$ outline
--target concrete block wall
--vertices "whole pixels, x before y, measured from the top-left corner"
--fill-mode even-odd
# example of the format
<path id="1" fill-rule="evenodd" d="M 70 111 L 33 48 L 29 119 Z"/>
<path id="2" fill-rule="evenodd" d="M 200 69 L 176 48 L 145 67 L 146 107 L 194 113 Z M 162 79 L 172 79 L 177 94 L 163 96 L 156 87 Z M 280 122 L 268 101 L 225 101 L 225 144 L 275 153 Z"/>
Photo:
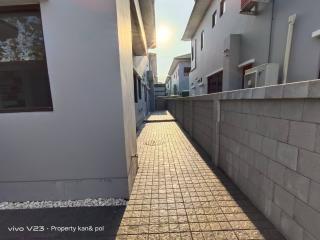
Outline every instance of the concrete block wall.
<path id="1" fill-rule="evenodd" d="M 188 120 L 178 119 L 178 122 L 188 122 L 188 126 L 192 125 L 192 136 L 207 152 L 212 158 L 217 166 L 223 169 L 226 173 L 264 214 L 284 235 L 288 240 L 320 240 L 320 101 L 319 80 L 290 84 L 228 92 L 181 99 L 168 100 L 170 104 L 180 108 L 181 104 L 174 104 L 181 101 L 185 110 L 192 104 L 193 109 L 182 116 L 187 116 Z M 183 127 L 190 133 L 190 130 L 186 128 L 184 123 Z"/>

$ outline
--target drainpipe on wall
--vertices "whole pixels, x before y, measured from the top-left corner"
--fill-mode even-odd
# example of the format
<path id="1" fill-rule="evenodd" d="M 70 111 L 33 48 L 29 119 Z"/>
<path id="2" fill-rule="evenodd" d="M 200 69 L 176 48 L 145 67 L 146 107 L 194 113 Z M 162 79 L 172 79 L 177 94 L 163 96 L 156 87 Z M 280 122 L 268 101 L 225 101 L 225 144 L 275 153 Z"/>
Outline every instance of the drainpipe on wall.
<path id="1" fill-rule="evenodd" d="M 288 29 L 287 42 L 286 46 L 284 62 L 283 71 L 283 82 L 284 84 L 287 83 L 288 71 L 290 59 L 292 44 L 293 32 L 294 26 L 296 19 L 297 15 L 296 14 L 289 16 L 289 25 Z"/>

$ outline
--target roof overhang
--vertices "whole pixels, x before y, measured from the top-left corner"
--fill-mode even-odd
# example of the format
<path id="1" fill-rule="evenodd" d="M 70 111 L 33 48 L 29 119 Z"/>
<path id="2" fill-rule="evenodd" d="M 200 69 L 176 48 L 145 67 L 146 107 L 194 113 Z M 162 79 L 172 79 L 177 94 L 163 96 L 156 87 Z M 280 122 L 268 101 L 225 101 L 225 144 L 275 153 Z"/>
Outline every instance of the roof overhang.
<path id="1" fill-rule="evenodd" d="M 155 17 L 154 0 L 131 0 L 131 11 L 132 31 L 133 47 L 133 51 L 134 55 L 139 56 L 146 56 L 149 48 L 155 48 L 156 44 L 155 23 Z"/>
<path id="2" fill-rule="evenodd" d="M 184 62 L 191 62 L 191 54 L 185 54 L 187 55 L 182 55 L 174 58 L 174 59 L 172 63 L 169 71 L 168 76 L 171 76 L 173 74 L 179 63 Z"/>
<path id="3" fill-rule="evenodd" d="M 186 28 L 184 34 L 182 38 L 182 40 L 187 41 L 191 40 L 200 24 L 210 6 L 213 1 L 214 0 L 196 0 L 190 17 Z"/>
<path id="4" fill-rule="evenodd" d="M 139 0 L 142 18 L 144 26 L 145 34 L 146 36 L 147 46 L 150 50 L 156 48 L 156 30 L 155 11 L 155 0 Z"/>

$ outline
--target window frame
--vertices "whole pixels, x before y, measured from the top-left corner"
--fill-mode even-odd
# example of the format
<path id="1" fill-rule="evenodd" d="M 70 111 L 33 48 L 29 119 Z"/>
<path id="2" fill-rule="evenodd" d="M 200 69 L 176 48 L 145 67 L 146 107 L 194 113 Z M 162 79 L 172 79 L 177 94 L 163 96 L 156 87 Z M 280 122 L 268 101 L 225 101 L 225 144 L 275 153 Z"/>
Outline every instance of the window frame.
<path id="1" fill-rule="evenodd" d="M 142 98 L 142 86 L 141 79 L 142 78 L 138 77 L 138 92 L 139 100 L 143 99 Z"/>
<path id="2" fill-rule="evenodd" d="M 43 61 L 45 63 L 48 76 L 48 91 L 50 99 L 50 105 L 52 106 L 40 107 L 31 107 L 19 108 L 21 107 L 16 108 L 0 109 L 0 113 L 14 113 L 35 112 L 53 112 L 54 110 L 54 106 L 53 102 L 52 95 L 50 80 L 47 63 L 46 48 L 45 42 L 43 39 L 43 45 L 44 55 L 45 57 Z M 42 34 L 44 34 L 43 27 L 42 17 L 40 3 L 36 3 L 24 4 L 15 3 L 11 5 L 0 5 L 0 14 L 21 13 L 34 12 L 38 12 L 40 17 L 41 23 L 41 28 Z"/>
<path id="3" fill-rule="evenodd" d="M 204 46 L 204 29 L 201 33 L 201 35 L 200 39 L 201 37 L 200 42 L 200 46 L 201 52 L 203 50 Z"/>
<path id="4" fill-rule="evenodd" d="M 225 14 L 226 10 L 226 0 L 221 0 L 220 3 L 220 18 Z"/>
<path id="5" fill-rule="evenodd" d="M 217 22 L 217 11 L 216 9 L 212 15 L 212 28 L 214 28 L 216 26 Z"/>

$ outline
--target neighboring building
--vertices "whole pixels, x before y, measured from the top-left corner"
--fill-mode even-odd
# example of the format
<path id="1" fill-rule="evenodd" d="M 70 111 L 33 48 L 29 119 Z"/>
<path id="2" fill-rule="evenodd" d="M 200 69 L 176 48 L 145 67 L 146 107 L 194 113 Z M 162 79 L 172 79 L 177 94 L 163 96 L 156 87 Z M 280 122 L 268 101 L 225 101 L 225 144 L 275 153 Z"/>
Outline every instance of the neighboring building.
<path id="1" fill-rule="evenodd" d="M 167 79 L 166 78 L 166 83 L 168 94 L 169 95 L 181 95 L 184 93 L 188 93 L 189 91 L 189 75 L 191 68 L 191 54 L 185 54 L 187 55 L 182 55 L 174 58 L 174 59 L 170 68 Z"/>
<path id="2" fill-rule="evenodd" d="M 287 82 L 292 82 L 318 78 L 320 73 L 320 52 L 319 27 L 320 17 L 319 13 L 320 1 L 316 0 L 272 0 L 268 1 L 236 0 L 197 0 L 195 4 L 182 40 L 191 40 L 192 58 L 192 67 L 190 75 L 190 81 L 191 95 L 198 95 L 247 87 L 247 83 L 245 78 L 246 70 L 268 63 L 275 64 L 262 66 L 259 70 L 251 72 L 259 77 L 264 71 L 269 74 L 264 75 L 266 84 L 273 84 Z M 289 46 L 292 39 L 292 47 Z"/>
<path id="3" fill-rule="evenodd" d="M 155 94 L 155 98 L 160 97 L 166 96 L 166 84 L 165 84 L 158 83 L 154 85 Z"/>
<path id="4" fill-rule="evenodd" d="M 7 23 L 0 27 L 0 127 L 1 131 L 0 140 L 1 163 L 0 172 L 0 201 L 53 200 L 105 197 L 128 198 L 132 187 L 137 168 L 137 158 L 134 101 L 134 87 L 133 72 L 139 75 L 144 72 L 145 66 L 139 67 L 139 59 L 147 58 L 148 48 L 155 48 L 154 1 L 139 0 L 75 0 L 50 0 L 46 1 L 32 0 L 22 0 L 8 1 L 0 0 L 0 21 Z"/>

